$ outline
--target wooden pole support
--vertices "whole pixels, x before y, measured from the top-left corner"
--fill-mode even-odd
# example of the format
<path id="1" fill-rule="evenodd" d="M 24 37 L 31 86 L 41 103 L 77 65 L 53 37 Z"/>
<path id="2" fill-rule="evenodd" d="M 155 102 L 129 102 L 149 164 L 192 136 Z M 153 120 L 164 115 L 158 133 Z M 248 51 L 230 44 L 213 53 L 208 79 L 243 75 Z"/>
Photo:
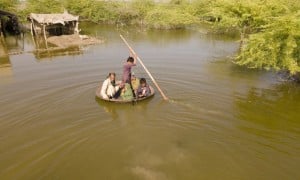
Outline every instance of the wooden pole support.
<path id="1" fill-rule="evenodd" d="M 46 47 L 47 50 L 48 48 L 48 46 L 46 34 L 46 25 L 43 25 L 43 33 L 45 41 Z"/>

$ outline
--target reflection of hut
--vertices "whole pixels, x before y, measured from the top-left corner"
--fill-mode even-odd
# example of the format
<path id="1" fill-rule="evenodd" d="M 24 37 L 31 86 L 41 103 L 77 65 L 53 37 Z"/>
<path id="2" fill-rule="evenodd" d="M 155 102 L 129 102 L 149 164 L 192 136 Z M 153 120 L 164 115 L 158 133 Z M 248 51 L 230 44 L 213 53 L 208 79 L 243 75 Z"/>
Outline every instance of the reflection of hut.
<path id="1" fill-rule="evenodd" d="M 53 35 L 73 34 L 78 33 L 78 24 L 79 16 L 75 16 L 70 14 L 66 12 L 65 12 L 61 14 L 39 14 L 31 13 L 29 18 L 30 18 L 32 24 L 31 25 L 31 31 L 33 35 L 35 35 L 39 34 L 44 35 L 44 36 L 46 40 L 46 34 Z"/>
<path id="2" fill-rule="evenodd" d="M 45 58 L 51 59 L 52 57 L 63 56 L 72 56 L 79 55 L 83 53 L 83 50 L 78 47 L 74 46 L 75 47 L 66 48 L 62 48 L 56 47 L 58 48 L 45 49 L 41 49 L 34 51 L 33 52 L 34 56 L 35 54 L 36 59 L 41 60 Z"/>
<path id="3" fill-rule="evenodd" d="M 8 60 L 8 54 L 7 49 L 5 45 L 2 40 L 1 38 L 0 40 L 0 64 L 2 64 L 1 61 L 2 63 L 2 58 L 5 59 L 7 58 Z"/>

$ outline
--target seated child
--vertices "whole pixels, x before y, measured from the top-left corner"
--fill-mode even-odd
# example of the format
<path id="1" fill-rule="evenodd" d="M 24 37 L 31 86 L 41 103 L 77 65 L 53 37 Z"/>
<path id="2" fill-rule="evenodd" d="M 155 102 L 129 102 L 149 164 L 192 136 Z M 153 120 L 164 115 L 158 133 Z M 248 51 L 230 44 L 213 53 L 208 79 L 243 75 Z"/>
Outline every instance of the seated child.
<path id="1" fill-rule="evenodd" d="M 136 77 L 134 73 L 132 73 L 131 78 L 131 83 L 133 90 L 136 95 L 137 91 L 137 90 L 140 84 L 139 80 L 140 82 L 139 78 Z"/>
<path id="2" fill-rule="evenodd" d="M 122 87 L 121 93 L 120 95 L 121 99 L 126 101 L 127 100 L 132 100 L 134 98 L 132 90 L 130 84 L 126 83 L 125 82 L 123 89 Z"/>
<path id="3" fill-rule="evenodd" d="M 140 98 L 148 96 L 152 93 L 151 92 L 149 85 L 147 83 L 145 78 L 141 78 L 140 81 L 140 85 L 137 91 L 137 97 Z"/>

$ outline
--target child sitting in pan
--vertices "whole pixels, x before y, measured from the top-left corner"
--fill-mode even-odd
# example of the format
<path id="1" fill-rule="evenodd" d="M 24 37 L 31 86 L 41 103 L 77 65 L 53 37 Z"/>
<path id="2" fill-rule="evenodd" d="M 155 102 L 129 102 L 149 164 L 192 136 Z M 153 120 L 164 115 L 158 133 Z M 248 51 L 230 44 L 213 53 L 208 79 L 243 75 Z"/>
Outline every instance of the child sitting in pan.
<path id="1" fill-rule="evenodd" d="M 140 79 L 136 77 L 134 73 L 132 71 L 131 78 L 131 85 L 133 90 L 136 96 L 137 93 L 137 89 L 139 88 L 140 83 Z"/>
<path id="2" fill-rule="evenodd" d="M 121 92 L 120 96 L 122 100 L 127 101 L 129 100 L 133 100 L 134 96 L 133 97 L 133 92 L 129 83 L 125 83 L 121 91 Z"/>
<path id="3" fill-rule="evenodd" d="M 137 97 L 140 98 L 146 97 L 150 95 L 151 93 L 151 91 L 149 85 L 147 83 L 145 78 L 141 78 L 140 81 L 140 85 L 137 91 Z"/>

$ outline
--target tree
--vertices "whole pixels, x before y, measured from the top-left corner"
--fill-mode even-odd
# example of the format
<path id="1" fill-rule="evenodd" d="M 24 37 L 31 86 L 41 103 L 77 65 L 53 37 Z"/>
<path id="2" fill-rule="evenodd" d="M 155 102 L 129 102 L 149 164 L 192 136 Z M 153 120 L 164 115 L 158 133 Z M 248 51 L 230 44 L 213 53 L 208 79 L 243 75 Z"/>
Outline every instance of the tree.
<path id="1" fill-rule="evenodd" d="M 58 0 L 27 0 L 27 11 L 28 11 L 36 13 L 59 13 L 63 12 L 63 2 L 62 2 Z"/>
<path id="2" fill-rule="evenodd" d="M 277 18 L 265 27 L 265 29 L 261 32 L 251 35 L 242 49 L 239 55 L 236 60 L 236 63 L 240 65 L 244 65 L 251 68 L 259 68 L 281 70 L 286 70 L 292 74 L 295 74 L 300 71 L 300 12 L 296 15 L 292 14 Z"/>
<path id="3" fill-rule="evenodd" d="M 18 0 L 1 0 L 0 4 L 0 8 L 1 10 L 10 11 L 15 11 L 16 9 L 16 5 L 18 4 Z"/>
<path id="4" fill-rule="evenodd" d="M 258 0 L 246 0 L 242 1 L 236 0 L 214 0 L 216 1 L 211 1 L 209 6 L 203 6 L 204 10 L 200 10 L 197 12 L 202 12 L 202 16 L 215 20 L 211 22 L 215 28 L 224 30 L 233 28 L 239 30 L 241 37 L 241 50 L 235 61 L 236 64 L 246 66 L 250 68 L 263 68 L 268 70 L 272 69 L 279 70 L 286 70 L 292 74 L 295 74 L 300 71 L 300 12 L 300 0 L 292 0 L 293 2 L 286 0 L 266 0 L 262 1 Z M 203 2 L 198 2 L 199 5 L 203 5 Z"/>

